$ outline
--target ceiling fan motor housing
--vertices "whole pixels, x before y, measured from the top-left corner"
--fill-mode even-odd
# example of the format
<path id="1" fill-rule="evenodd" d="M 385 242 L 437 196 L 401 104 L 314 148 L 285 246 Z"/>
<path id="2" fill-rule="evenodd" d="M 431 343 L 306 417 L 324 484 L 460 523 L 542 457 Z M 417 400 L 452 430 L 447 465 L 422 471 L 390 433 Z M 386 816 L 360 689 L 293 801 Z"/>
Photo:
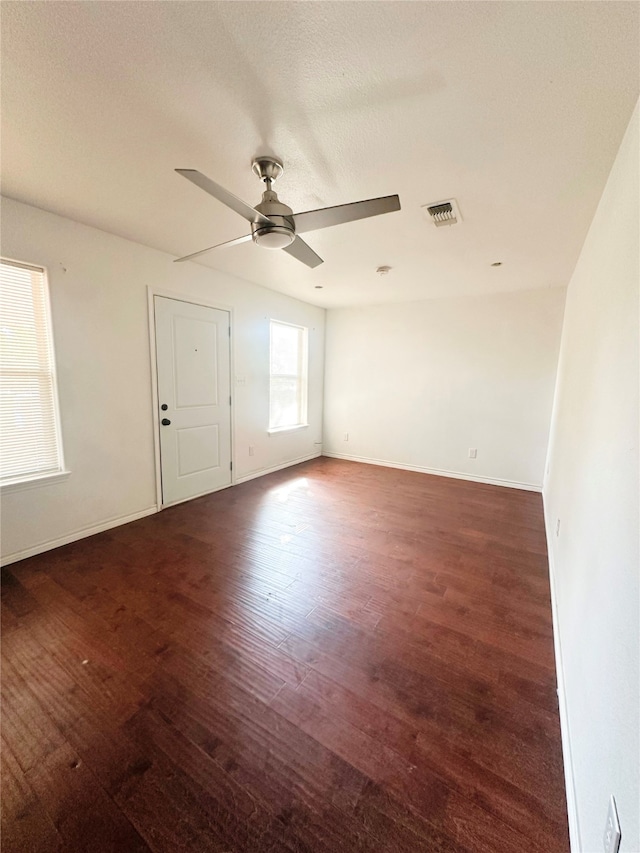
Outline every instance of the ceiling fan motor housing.
<path id="1" fill-rule="evenodd" d="M 295 227 L 292 209 L 279 201 L 275 192 L 267 189 L 263 194 L 262 202 L 254 208 L 270 219 L 273 224 L 269 225 L 258 223 L 251 223 L 252 237 L 255 243 L 264 248 L 278 249 L 283 248 L 291 244 L 295 238 Z"/>

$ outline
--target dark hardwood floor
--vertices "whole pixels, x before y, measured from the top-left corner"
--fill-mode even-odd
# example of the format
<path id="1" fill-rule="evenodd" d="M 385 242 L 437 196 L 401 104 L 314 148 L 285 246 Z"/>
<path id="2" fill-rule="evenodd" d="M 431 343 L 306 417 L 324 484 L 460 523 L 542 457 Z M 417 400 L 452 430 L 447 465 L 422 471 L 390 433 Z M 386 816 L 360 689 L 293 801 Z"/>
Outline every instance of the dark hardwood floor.
<path id="1" fill-rule="evenodd" d="M 241 853 L 388 851 L 443 853 L 549 853 L 569 851 L 556 691 L 546 549 L 539 494 L 323 458 L 223 491 L 8 567 L 2 584 L 2 771 L 3 853 L 178 851 Z"/>

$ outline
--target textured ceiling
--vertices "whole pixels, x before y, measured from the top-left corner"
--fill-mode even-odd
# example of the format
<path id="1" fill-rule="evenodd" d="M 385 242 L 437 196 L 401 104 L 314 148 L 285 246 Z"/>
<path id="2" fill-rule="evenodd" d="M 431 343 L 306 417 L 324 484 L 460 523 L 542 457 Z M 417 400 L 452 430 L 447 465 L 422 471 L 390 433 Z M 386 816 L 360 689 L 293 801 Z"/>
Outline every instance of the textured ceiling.
<path id="1" fill-rule="evenodd" d="M 618 2 L 202 2 L 3 2 L 2 7 L 2 141 L 3 194 L 179 256 L 248 233 L 243 219 L 174 173 L 176 167 L 198 169 L 253 205 L 260 200 L 261 186 L 249 167 L 256 153 L 275 153 L 285 161 L 285 172 L 275 187 L 282 200 L 298 211 L 398 192 L 402 211 L 304 235 L 326 263 L 311 271 L 282 252 L 262 250 L 250 243 L 210 253 L 196 261 L 326 307 L 567 285 L 638 93 L 638 3 Z M 457 198 L 464 222 L 450 228 L 436 228 L 426 220 L 420 206 L 451 197 Z M 376 276 L 377 265 L 391 265 L 389 276 Z"/>

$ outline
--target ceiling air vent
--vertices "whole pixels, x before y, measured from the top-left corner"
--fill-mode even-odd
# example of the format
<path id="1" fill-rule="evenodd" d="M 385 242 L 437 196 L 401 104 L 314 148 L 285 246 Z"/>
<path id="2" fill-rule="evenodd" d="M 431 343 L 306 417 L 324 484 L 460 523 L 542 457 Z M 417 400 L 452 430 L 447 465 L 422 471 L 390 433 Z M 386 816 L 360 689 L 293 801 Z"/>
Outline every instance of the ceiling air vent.
<path id="1" fill-rule="evenodd" d="M 436 226 L 454 225 L 462 219 L 456 202 L 453 198 L 449 200 L 443 201 L 423 206 L 426 216 L 431 219 Z"/>

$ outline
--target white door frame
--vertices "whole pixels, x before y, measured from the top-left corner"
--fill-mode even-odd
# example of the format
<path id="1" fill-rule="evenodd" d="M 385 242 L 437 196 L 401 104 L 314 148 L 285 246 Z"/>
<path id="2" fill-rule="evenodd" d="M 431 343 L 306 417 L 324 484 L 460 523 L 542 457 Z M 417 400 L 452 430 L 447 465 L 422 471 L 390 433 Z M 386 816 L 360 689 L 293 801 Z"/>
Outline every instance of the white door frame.
<path id="1" fill-rule="evenodd" d="M 151 370 L 153 430 L 154 445 L 157 507 L 160 512 L 164 507 L 162 501 L 162 483 L 161 474 L 159 398 L 158 394 L 154 296 L 158 296 L 201 306 L 225 311 L 229 313 L 231 334 L 230 343 L 230 369 L 231 419 L 231 432 L 230 436 L 232 468 L 231 473 L 231 486 L 236 485 L 236 463 L 234 450 L 235 422 L 234 413 L 235 407 L 234 378 L 235 374 L 233 341 L 234 311 L 232 306 L 208 300 L 200 297 L 155 287 L 147 285 L 149 335 Z"/>

